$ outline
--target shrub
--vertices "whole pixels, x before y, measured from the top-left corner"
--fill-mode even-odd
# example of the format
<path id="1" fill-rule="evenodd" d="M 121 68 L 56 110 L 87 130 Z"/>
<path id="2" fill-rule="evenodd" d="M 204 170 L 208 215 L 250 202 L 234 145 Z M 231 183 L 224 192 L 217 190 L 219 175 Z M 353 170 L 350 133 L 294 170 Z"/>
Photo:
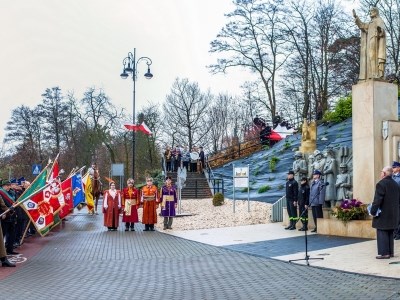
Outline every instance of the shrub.
<path id="1" fill-rule="evenodd" d="M 212 200 L 213 201 L 213 205 L 216 206 L 220 206 L 224 204 L 224 195 L 221 193 L 215 193 Z"/>
<path id="2" fill-rule="evenodd" d="M 284 146 L 283 144 L 283 149 L 286 150 L 290 148 L 291 146 L 291 142 L 289 141 L 285 141 Z"/>
<path id="3" fill-rule="evenodd" d="M 242 188 L 241 192 L 243 193 L 247 193 L 249 190 L 249 188 L 247 187 L 243 188 Z"/>
<path id="4" fill-rule="evenodd" d="M 279 190 L 285 189 L 283 188 L 286 187 L 282 184 L 281 184 L 277 187 L 278 189 Z"/>
<path id="5" fill-rule="evenodd" d="M 279 158 L 274 156 L 272 157 L 271 158 L 269 162 L 269 166 L 272 173 L 273 172 L 276 170 L 276 166 L 279 161 Z"/>
<path id="6" fill-rule="evenodd" d="M 340 98 L 335 105 L 334 110 L 325 112 L 323 119 L 323 121 L 329 121 L 333 122 L 338 123 L 347 119 L 351 117 L 352 115 L 352 97 L 350 94 L 349 96 Z"/>
<path id="7" fill-rule="evenodd" d="M 263 186 L 258 189 L 258 193 L 263 193 L 271 189 L 271 187 L 267 185 Z"/>

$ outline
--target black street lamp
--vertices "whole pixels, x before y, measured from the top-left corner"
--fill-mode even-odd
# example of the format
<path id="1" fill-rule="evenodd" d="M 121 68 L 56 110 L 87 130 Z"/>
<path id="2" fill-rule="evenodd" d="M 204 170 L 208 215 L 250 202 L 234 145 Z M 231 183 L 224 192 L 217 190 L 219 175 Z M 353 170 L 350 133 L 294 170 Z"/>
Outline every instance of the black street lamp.
<path id="1" fill-rule="evenodd" d="M 153 76 L 150 71 L 150 65 L 152 64 L 152 60 L 147 57 L 141 57 L 136 60 L 136 48 L 134 48 L 133 54 L 129 51 L 128 56 L 123 59 L 123 70 L 120 76 L 123 79 L 127 79 L 131 74 L 133 82 L 133 125 L 135 125 L 135 100 L 136 88 L 137 70 L 137 66 L 139 62 L 143 60 L 146 62 L 148 69 L 144 76 L 147 79 L 151 79 Z M 132 137 L 132 178 L 135 178 L 135 130 L 133 130 Z"/>

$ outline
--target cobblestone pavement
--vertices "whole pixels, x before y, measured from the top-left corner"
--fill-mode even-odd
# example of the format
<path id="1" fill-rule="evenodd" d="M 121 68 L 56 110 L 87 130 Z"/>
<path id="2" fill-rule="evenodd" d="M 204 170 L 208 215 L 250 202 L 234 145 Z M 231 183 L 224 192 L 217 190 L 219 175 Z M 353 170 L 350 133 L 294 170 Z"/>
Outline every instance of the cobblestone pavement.
<path id="1" fill-rule="evenodd" d="M 122 227 L 116 232 L 108 232 L 102 225 L 102 216 L 90 216 L 77 213 L 64 223 L 64 229 L 45 238 L 49 240 L 39 253 L 24 263 L 18 266 L 16 271 L 0 282 L 0 299 L 137 299 L 233 299 L 400 299 L 400 280 L 390 279 L 304 266 L 270 259 L 191 241 L 158 232 L 141 232 L 142 226 L 138 225 L 139 230 L 135 232 L 124 232 Z"/>

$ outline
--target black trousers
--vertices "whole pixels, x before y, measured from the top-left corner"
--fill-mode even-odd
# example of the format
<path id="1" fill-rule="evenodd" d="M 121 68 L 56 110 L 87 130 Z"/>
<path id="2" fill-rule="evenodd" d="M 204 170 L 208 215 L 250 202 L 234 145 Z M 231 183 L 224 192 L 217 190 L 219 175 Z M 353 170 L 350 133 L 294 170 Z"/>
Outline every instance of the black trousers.
<path id="1" fill-rule="evenodd" d="M 378 255 L 394 255 L 394 239 L 393 234 L 394 230 L 383 230 L 377 229 L 377 241 Z"/>
<path id="2" fill-rule="evenodd" d="M 15 222 L 10 222 L 4 221 L 6 222 L 1 222 L 2 229 L 5 239 L 5 244 L 7 252 L 12 252 L 14 248 L 13 246 L 15 242 L 16 238 L 16 226 Z"/>
<path id="3" fill-rule="evenodd" d="M 297 209 L 294 205 L 294 201 L 288 200 L 287 201 L 287 210 L 289 218 L 290 223 L 294 222 L 294 224 L 297 220 Z"/>
<path id="4" fill-rule="evenodd" d="M 315 224 L 315 228 L 317 228 L 317 218 L 323 218 L 323 214 L 322 205 L 319 204 L 315 206 L 312 206 L 312 211 L 313 219 Z"/>
<path id="5" fill-rule="evenodd" d="M 299 218 L 301 221 L 303 225 L 307 226 L 308 222 L 308 209 L 305 208 L 305 206 L 304 201 L 300 201 L 298 202 L 299 214 Z"/>

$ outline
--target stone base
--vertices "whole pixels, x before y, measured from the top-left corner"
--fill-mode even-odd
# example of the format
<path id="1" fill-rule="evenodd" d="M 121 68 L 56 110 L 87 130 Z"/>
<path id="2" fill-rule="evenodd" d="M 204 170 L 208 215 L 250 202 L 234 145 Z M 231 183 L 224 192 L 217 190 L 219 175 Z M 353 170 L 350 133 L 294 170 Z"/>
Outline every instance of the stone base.
<path id="1" fill-rule="evenodd" d="M 339 236 L 376 239 L 376 230 L 371 227 L 371 220 L 353 220 L 346 223 L 342 222 L 342 221 L 335 218 L 328 219 L 318 219 L 318 232 L 319 234 Z"/>

